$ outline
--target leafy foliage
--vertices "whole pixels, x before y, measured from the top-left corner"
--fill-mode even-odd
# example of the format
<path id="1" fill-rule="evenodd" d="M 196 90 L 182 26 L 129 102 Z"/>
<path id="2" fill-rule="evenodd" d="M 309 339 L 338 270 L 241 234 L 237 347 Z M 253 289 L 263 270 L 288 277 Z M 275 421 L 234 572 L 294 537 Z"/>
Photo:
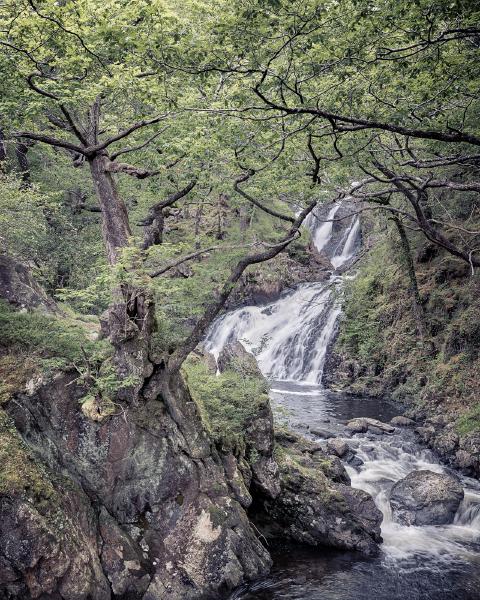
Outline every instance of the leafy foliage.
<path id="1" fill-rule="evenodd" d="M 231 449 L 242 452 L 244 448 L 243 437 L 244 431 L 250 420 L 254 418 L 262 404 L 268 401 L 266 386 L 263 379 L 241 370 L 227 370 L 217 376 L 211 371 L 203 360 L 193 357 L 186 363 L 184 369 L 191 394 L 198 406 L 203 420 L 208 430 L 220 446 L 227 450 Z"/>

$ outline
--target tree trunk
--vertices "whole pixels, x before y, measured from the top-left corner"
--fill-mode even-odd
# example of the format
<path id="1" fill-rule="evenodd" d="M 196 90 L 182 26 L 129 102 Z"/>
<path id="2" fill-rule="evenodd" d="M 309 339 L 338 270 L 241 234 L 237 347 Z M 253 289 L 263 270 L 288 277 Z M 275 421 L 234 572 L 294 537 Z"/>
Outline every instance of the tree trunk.
<path id="1" fill-rule="evenodd" d="M 107 157 L 101 154 L 97 154 L 89 161 L 92 177 L 102 213 L 102 233 L 109 263 L 112 265 L 116 263 L 123 248 L 127 247 L 129 238 L 131 235 L 127 209 L 123 200 L 119 197 L 112 174 L 106 170 L 106 165 Z"/>
<path id="2" fill-rule="evenodd" d="M 15 151 L 18 164 L 23 182 L 23 187 L 28 187 L 30 184 L 30 174 L 29 163 L 27 155 L 28 149 L 29 149 L 27 145 L 21 142 L 17 142 L 15 147 Z"/>
<path id="3" fill-rule="evenodd" d="M 199 237 L 200 233 L 200 229 L 203 212 L 203 205 L 200 203 L 197 209 L 195 216 L 195 226 L 194 230 L 195 242 L 195 249 L 198 250 L 200 249 L 201 245 Z"/>
<path id="4" fill-rule="evenodd" d="M 5 139 L 4 133 L 2 129 L 0 129 L 0 162 L 1 162 L 5 161 L 7 157 Z"/>
<path id="5" fill-rule="evenodd" d="M 145 378 L 149 377 L 153 368 L 149 358 L 150 341 L 154 326 L 154 304 L 149 292 L 127 283 L 123 283 L 113 289 L 113 300 L 102 322 L 102 330 L 109 338 L 115 350 L 114 360 L 120 381 L 128 378 L 133 382 L 116 393 L 119 399 L 134 401 L 143 385 Z M 102 214 L 102 233 L 108 259 L 111 265 L 116 264 L 120 258 L 122 250 L 127 247 L 131 233 L 127 209 L 122 199 L 119 197 L 113 177 L 105 168 L 106 156 L 97 154 L 89 161 L 95 188 Z"/>
<path id="6" fill-rule="evenodd" d="M 149 248 L 153 245 L 159 245 L 163 243 L 163 234 L 165 223 L 164 213 L 162 208 L 157 209 L 153 208 L 152 211 L 152 220 L 151 224 L 145 226 L 144 235 L 144 239 L 142 247 L 145 250 Z"/>
<path id="7" fill-rule="evenodd" d="M 404 265 L 407 271 L 409 282 L 409 291 L 412 303 L 412 312 L 414 317 L 418 335 L 423 342 L 424 340 L 426 331 L 425 318 L 417 281 L 416 274 L 409 241 L 404 227 L 400 219 L 396 216 L 392 217 L 400 237 Z"/>

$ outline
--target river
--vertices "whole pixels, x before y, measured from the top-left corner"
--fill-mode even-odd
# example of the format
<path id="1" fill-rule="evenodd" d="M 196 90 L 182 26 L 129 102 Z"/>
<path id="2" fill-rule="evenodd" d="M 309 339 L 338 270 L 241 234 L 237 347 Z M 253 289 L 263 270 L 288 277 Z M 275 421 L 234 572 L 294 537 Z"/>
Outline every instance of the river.
<path id="1" fill-rule="evenodd" d="M 345 440 L 364 464 L 357 466 L 345 464 L 353 486 L 369 492 L 383 515 L 381 554 L 374 558 L 365 558 L 353 552 L 339 552 L 326 549 L 314 551 L 290 546 L 270 550 L 274 559 L 274 566 L 268 578 L 235 592 L 231 598 L 247 600 L 480 600 L 480 483 L 458 474 L 464 486 L 465 497 L 456 514 L 454 524 L 445 526 L 404 526 L 393 522 L 388 499 L 392 485 L 412 471 L 422 469 L 440 472 L 449 471 L 433 453 L 418 443 L 413 432 L 405 428 L 397 428 L 393 435 L 357 434 L 350 436 L 344 425 L 349 419 L 362 416 L 388 421 L 401 412 L 400 408 L 386 400 L 354 397 L 325 390 L 321 383 L 327 348 L 332 339 L 341 310 L 341 291 L 344 278 L 333 271 L 329 281 L 301 284 L 293 290 L 285 292 L 278 300 L 259 306 L 247 306 L 231 311 L 216 321 L 206 339 L 206 349 L 217 356 L 226 343 L 235 339 L 256 356 L 259 366 L 270 382 L 270 394 L 275 419 L 312 439 L 322 441 L 325 437 L 320 430 L 326 430 Z M 327 253 L 335 270 L 349 263 L 359 248 L 360 225 L 357 218 L 346 219 L 342 228 L 334 227 L 333 220 L 341 207 L 335 205 L 311 222 L 312 237 L 318 250 Z"/>

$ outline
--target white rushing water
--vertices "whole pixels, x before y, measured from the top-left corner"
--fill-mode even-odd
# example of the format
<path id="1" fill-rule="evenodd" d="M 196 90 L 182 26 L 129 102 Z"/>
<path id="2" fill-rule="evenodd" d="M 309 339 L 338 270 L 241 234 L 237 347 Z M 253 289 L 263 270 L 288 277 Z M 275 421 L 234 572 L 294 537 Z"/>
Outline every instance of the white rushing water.
<path id="1" fill-rule="evenodd" d="M 215 322 L 205 341 L 205 348 L 217 358 L 226 343 L 237 340 L 250 352 L 255 355 L 263 373 L 271 379 L 320 383 L 328 345 L 333 336 L 338 318 L 341 313 L 337 293 L 342 281 L 340 277 L 333 275 L 328 281 L 302 284 L 291 291 L 286 292 L 277 300 L 265 305 L 243 307 L 228 313 Z M 353 257 L 360 233 L 359 218 L 352 218 L 345 231 L 341 232 L 330 259 L 333 266 L 337 269 Z M 334 204 L 325 216 L 313 215 L 308 222 L 316 249 L 321 251 L 331 244 L 334 233 L 334 219 L 342 204 Z"/>
<path id="2" fill-rule="evenodd" d="M 365 401 L 330 394 L 320 385 L 328 346 L 332 339 L 341 310 L 339 299 L 343 278 L 333 272 L 328 281 L 302 284 L 282 295 L 278 300 L 260 306 L 250 305 L 228 312 L 214 323 L 205 341 L 205 348 L 217 357 L 226 343 L 237 340 L 256 357 L 262 372 L 273 381 L 271 389 L 272 404 L 293 415 L 297 428 L 304 429 L 306 425 L 322 428 L 325 421 L 341 421 L 363 415 L 354 412 L 364 408 Z M 371 577 L 390 576 L 395 585 L 400 573 L 408 572 L 410 577 L 421 568 L 426 568 L 432 578 L 439 569 L 449 573 L 455 564 L 480 564 L 480 484 L 463 477 L 465 496 L 452 525 L 423 527 L 403 526 L 393 522 L 389 502 L 389 493 L 392 485 L 412 471 L 422 469 L 440 472 L 446 471 L 430 451 L 420 447 L 411 432 L 398 431 L 392 436 L 357 435 L 344 438 L 363 464 L 356 467 L 346 465 L 353 486 L 369 492 L 383 514 L 382 532 L 383 540 L 383 571 L 372 571 Z M 313 216 L 308 222 L 316 248 L 329 256 L 332 266 L 337 269 L 352 259 L 359 245 L 360 223 L 358 217 L 340 221 L 343 227 L 334 226 L 334 221 L 342 206 L 336 203 L 326 214 Z M 381 401 L 377 401 L 372 414 L 362 416 L 381 417 Z M 336 403 L 344 403 L 341 409 L 331 407 Z M 342 426 L 336 432 L 342 438 Z M 426 593 L 425 598 L 435 598 Z"/>

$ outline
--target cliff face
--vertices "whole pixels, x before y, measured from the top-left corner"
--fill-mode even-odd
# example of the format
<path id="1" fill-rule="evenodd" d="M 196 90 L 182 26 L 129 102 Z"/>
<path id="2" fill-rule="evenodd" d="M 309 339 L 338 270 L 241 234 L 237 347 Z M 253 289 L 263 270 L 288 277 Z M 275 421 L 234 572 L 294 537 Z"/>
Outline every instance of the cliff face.
<path id="1" fill-rule="evenodd" d="M 237 499 L 218 455 L 203 431 L 195 408 L 181 382 L 167 393 L 174 395 L 186 426 L 175 422 L 159 400 L 134 408 L 118 407 L 118 413 L 96 421 L 84 415 L 78 402 L 84 392 L 75 385 L 73 374 L 63 374 L 48 382 L 39 382 L 30 392 L 19 395 L 5 407 L 29 449 L 11 429 L 33 470 L 38 470 L 39 486 L 51 491 L 51 496 L 38 498 L 27 482 L 23 488 L 16 488 L 5 480 L 2 492 L 2 538 L 0 587 L 6 597 L 36 598 L 44 594 L 46 598 L 142 598 L 146 599 L 219 597 L 229 589 L 266 572 L 270 564 L 270 558 L 252 530 L 245 512 Z"/>
<path id="2" fill-rule="evenodd" d="M 296 437 L 293 444 L 274 434 L 273 419 L 264 381 L 253 358 L 238 344 L 226 348 L 219 359 L 221 369 L 231 373 L 240 372 L 257 382 L 251 408 L 226 406 L 223 399 L 214 399 L 213 410 L 222 417 L 235 443 L 224 443 L 207 424 L 201 405 L 179 376 L 167 379 L 153 398 L 145 396 L 132 403 L 99 400 L 88 393 L 76 371 L 52 369 L 44 376 L 38 363 L 28 378 L 29 367 L 22 354 L 22 338 L 10 335 L 16 346 L 1 348 L 3 369 L 22 371 L 0 394 L 0 599 L 104 600 L 111 598 L 130 600 L 188 600 L 224 598 L 232 588 L 266 574 L 272 563 L 268 551 L 260 542 L 259 527 L 268 536 L 319 546 L 332 546 L 374 554 L 378 549 L 380 516 L 369 496 L 351 488 L 343 467 L 304 440 Z M 206 359 L 208 373 L 200 371 L 200 380 L 217 382 L 214 365 Z M 33 324 L 47 328 L 58 319 L 54 314 Z M 60 343 L 67 330 L 61 328 L 47 347 Z M 5 313 L 10 333 L 18 313 Z M 233 426 L 227 422 L 236 411 L 242 418 Z M 74 339 L 80 328 L 67 331 Z M 35 344 L 42 338 L 34 336 L 30 342 Z M 222 433 L 222 422 L 216 431 Z"/>
<path id="3" fill-rule="evenodd" d="M 76 383 L 74 373 L 61 373 L 49 380 L 37 379 L 3 405 L 0 444 L 3 469 L 0 484 L 0 598 L 91 599 L 125 598 L 143 600 L 221 598 L 232 588 L 267 573 L 272 560 L 251 526 L 251 518 L 269 535 L 314 546 L 330 546 L 376 553 L 380 520 L 371 497 L 349 487 L 346 472 L 311 444 L 296 437 L 294 444 L 274 438 L 272 414 L 268 402 L 259 402 L 257 411 L 246 419 L 242 452 L 217 448 L 206 434 L 194 403 L 180 378 L 162 391 L 161 397 L 138 406 L 116 406 L 116 412 L 102 413 L 102 409 L 81 405 L 85 390 Z M 175 418 L 166 410 L 165 394 L 177 409 Z M 317 517 L 313 526 L 309 514 Z"/>

